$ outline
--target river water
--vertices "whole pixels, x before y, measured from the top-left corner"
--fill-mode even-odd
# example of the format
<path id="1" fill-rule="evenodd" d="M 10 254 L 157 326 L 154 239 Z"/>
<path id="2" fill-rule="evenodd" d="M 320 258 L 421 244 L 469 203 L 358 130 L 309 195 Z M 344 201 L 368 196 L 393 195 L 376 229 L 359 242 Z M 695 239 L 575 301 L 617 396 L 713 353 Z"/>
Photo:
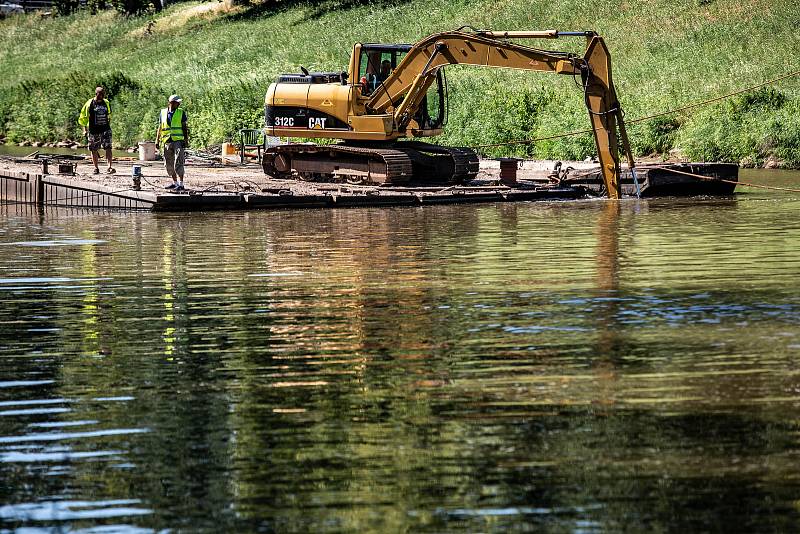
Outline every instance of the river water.
<path id="1" fill-rule="evenodd" d="M 408 208 L 177 214 L 123 213 L 0 206 L 0 532 L 107 532 L 191 531 L 212 532 L 675 531 L 793 531 L 800 517 L 800 193 L 747 189 L 733 198 L 559 202 Z M 800 172 L 742 172 L 742 180 L 799 188 Z"/>

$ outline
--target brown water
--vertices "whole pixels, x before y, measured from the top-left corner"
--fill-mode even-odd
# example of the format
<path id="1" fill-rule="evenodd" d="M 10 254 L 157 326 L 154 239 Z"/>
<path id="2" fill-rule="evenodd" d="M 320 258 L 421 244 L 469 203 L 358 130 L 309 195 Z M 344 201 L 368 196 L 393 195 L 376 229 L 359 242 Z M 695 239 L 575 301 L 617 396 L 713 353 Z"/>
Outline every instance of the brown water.
<path id="1" fill-rule="evenodd" d="M 564 202 L 384 209 L 321 210 L 167 215 L 86 211 L 39 211 L 25 206 L 0 206 L 0 531 L 93 532 L 203 531 L 208 532 L 678 531 L 794 531 L 800 515 L 800 193 L 752 190 L 732 198 Z M 742 173 L 743 180 L 800 188 L 800 173 Z"/>

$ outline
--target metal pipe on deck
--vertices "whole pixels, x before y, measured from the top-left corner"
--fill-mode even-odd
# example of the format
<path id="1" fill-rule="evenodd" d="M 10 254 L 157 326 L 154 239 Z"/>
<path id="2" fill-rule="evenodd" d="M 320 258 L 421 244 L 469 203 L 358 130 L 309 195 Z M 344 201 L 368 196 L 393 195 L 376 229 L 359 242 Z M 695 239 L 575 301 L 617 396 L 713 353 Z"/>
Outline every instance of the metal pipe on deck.
<path id="1" fill-rule="evenodd" d="M 495 38 L 545 38 L 554 39 L 558 37 L 559 33 L 557 30 L 531 31 L 495 31 L 490 30 L 479 32 L 479 35 Z"/>
<path id="2" fill-rule="evenodd" d="M 534 38 L 555 39 L 564 36 L 581 36 L 588 37 L 596 34 L 592 31 L 561 31 L 555 30 L 533 31 L 502 31 L 486 30 L 477 32 L 479 35 L 488 37 L 508 39 L 515 38 L 521 39 Z"/>

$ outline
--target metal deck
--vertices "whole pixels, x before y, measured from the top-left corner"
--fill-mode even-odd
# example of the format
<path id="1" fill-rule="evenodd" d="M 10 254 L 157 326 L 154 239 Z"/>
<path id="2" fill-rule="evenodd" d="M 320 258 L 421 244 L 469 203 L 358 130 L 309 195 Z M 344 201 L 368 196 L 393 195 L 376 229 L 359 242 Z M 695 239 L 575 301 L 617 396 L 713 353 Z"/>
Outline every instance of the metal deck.
<path id="1" fill-rule="evenodd" d="M 569 177 L 558 185 L 548 185 L 546 178 L 536 177 L 521 180 L 518 186 L 508 187 L 489 177 L 466 186 L 407 187 L 352 186 L 345 184 L 321 184 L 292 180 L 272 180 L 261 175 L 259 184 L 249 168 L 193 169 L 192 181 L 198 185 L 192 190 L 180 193 L 171 193 L 148 181 L 149 190 L 133 190 L 132 179 L 121 172 L 116 175 L 91 178 L 88 174 L 71 176 L 37 173 L 37 165 L 6 165 L 0 172 L 0 203 L 22 203 L 42 206 L 163 211 L 180 211 L 360 207 L 395 206 L 414 206 L 440 204 L 545 200 L 571 200 L 599 194 L 603 185 L 599 171 L 590 170 Z M 738 175 L 738 166 L 725 164 L 671 164 L 642 166 L 638 173 L 641 196 L 729 195 L 733 193 Z M 621 184 L 623 193 L 630 196 L 636 193 L 630 175 L 625 175 Z M 709 177 L 705 180 L 670 172 L 670 167 Z M 151 179 L 157 182 L 163 179 L 150 175 Z M 228 183 L 235 185 L 235 190 L 228 190 Z"/>

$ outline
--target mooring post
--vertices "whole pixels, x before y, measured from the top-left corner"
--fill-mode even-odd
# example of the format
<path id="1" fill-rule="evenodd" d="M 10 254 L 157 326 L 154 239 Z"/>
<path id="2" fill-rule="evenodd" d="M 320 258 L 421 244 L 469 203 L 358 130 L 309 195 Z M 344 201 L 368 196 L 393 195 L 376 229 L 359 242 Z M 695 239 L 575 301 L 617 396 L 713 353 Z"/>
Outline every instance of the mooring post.
<path id="1" fill-rule="evenodd" d="M 44 176 L 40 174 L 35 175 L 36 199 L 36 205 L 44 205 L 44 185 L 43 180 Z"/>
<path id="2" fill-rule="evenodd" d="M 520 159 L 516 158 L 512 158 L 498 158 L 500 162 L 500 182 L 504 185 L 511 187 L 517 186 L 517 170 L 519 166 Z"/>

